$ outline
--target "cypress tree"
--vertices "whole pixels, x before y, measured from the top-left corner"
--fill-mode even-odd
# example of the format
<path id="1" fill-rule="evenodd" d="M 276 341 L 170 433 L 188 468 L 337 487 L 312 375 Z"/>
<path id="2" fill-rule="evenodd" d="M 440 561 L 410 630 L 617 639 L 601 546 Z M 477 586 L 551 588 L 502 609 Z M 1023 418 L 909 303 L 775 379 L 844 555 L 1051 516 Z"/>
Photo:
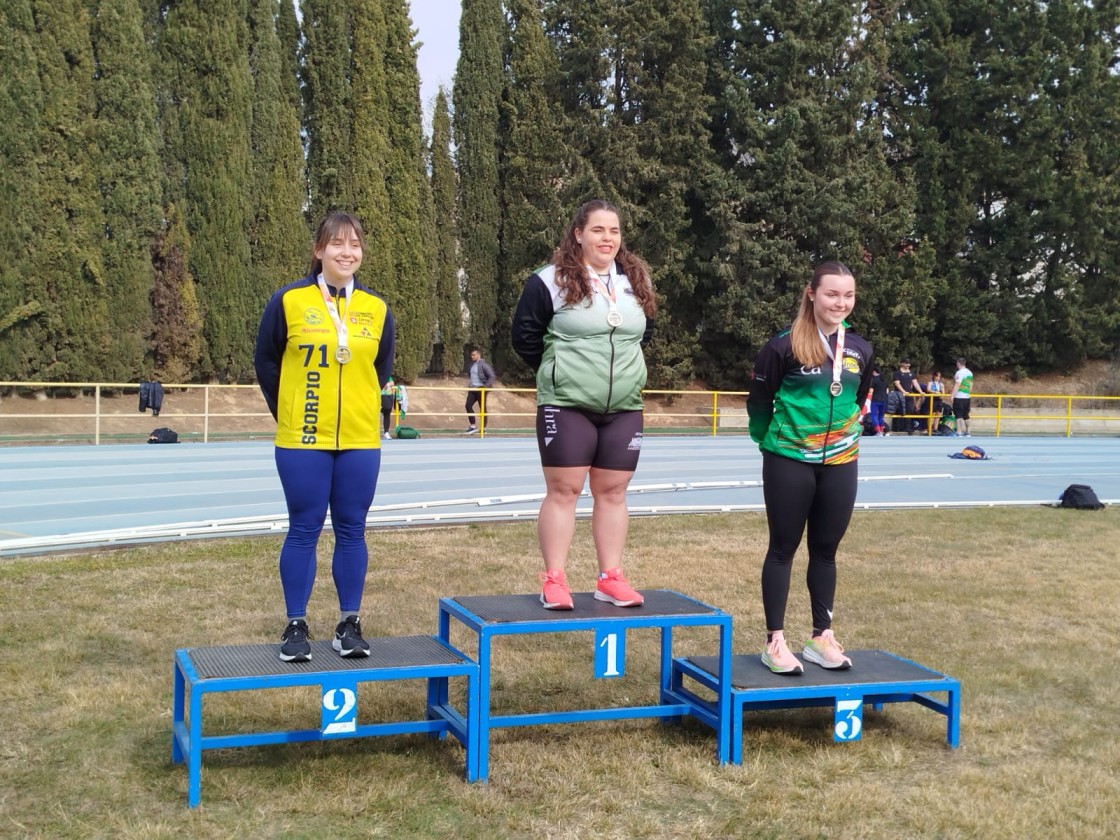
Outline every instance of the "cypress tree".
<path id="1" fill-rule="evenodd" d="M 302 125 L 302 96 L 300 88 L 300 58 L 301 32 L 295 11 L 294 0 L 279 0 L 279 5 L 276 22 L 276 29 L 279 42 L 281 90 L 301 118 Z"/>
<path id="2" fill-rule="evenodd" d="M 405 0 L 385 0 L 385 86 L 393 95 L 388 98 L 388 154 L 384 164 L 384 175 L 391 213 L 391 226 L 393 274 L 400 279 L 392 303 L 397 332 L 396 369 L 404 381 L 411 381 L 425 370 L 430 360 L 435 330 L 432 314 L 434 279 L 425 227 L 430 207 L 429 187 L 424 168 L 424 154 L 416 47 Z"/>
<path id="3" fill-rule="evenodd" d="M 97 107 L 96 129 L 100 164 L 99 179 L 105 223 L 103 245 L 109 324 L 114 345 L 99 378 L 115 381 L 134 381 L 147 375 L 148 342 L 152 331 L 151 297 L 154 280 L 151 251 L 162 217 L 162 192 L 155 96 L 149 50 L 143 36 L 141 12 L 137 0 L 100 0 L 94 25 L 94 46 L 97 64 L 95 87 Z"/>
<path id="4" fill-rule="evenodd" d="M 397 304 L 401 285 L 412 281 L 408 274 L 398 275 L 395 270 L 393 251 L 398 245 L 393 238 L 393 225 L 386 182 L 386 163 L 389 158 L 389 99 L 386 83 L 385 54 L 386 23 L 381 0 L 356 0 L 352 4 L 351 113 L 343 116 L 350 121 L 351 150 L 343 160 L 342 178 L 338 181 L 345 199 L 343 206 L 353 210 L 364 224 L 366 245 L 360 275 L 365 283 L 384 295 L 392 307 Z M 326 128 L 317 123 L 316 132 Z"/>
<path id="5" fill-rule="evenodd" d="M 35 321 L 33 356 L 23 361 L 35 378 L 50 381 L 100 379 L 110 345 L 106 300 L 107 292 L 101 254 L 101 240 L 104 224 L 97 184 L 97 161 L 95 128 L 94 65 L 87 5 L 79 0 L 60 2 L 37 0 L 32 5 L 37 34 L 32 44 L 38 67 L 43 106 L 37 141 L 38 180 L 41 186 L 42 214 L 33 223 L 36 247 L 27 274 L 42 290 L 44 319 Z"/>
<path id="6" fill-rule="evenodd" d="M 0 7 L 0 24 L 5 36 L 0 42 L 0 380 L 26 380 L 36 376 L 44 333 L 43 324 L 45 320 L 43 290 L 30 269 L 35 232 L 42 214 L 37 159 L 43 102 L 34 48 L 35 29 L 30 0 L 11 0 Z"/>
<path id="7" fill-rule="evenodd" d="M 460 51 L 453 91 L 454 125 L 459 186 L 459 236 L 471 341 L 488 354 L 492 354 L 494 329 L 497 319 L 497 292 L 500 210 L 498 202 L 499 116 L 498 110 L 503 86 L 503 48 L 505 24 L 500 0 L 463 0 L 460 23 Z"/>
<path id="8" fill-rule="evenodd" d="M 197 368 L 202 352 L 202 319 L 195 291 L 195 283 L 189 272 L 190 240 L 186 225 L 176 206 L 172 204 L 168 208 L 165 228 L 158 233 L 152 247 L 152 261 L 155 276 L 151 297 L 153 327 L 150 342 L 155 370 L 162 380 L 168 382 L 187 382 Z"/>
<path id="9" fill-rule="evenodd" d="M 168 162 L 172 169 L 171 199 L 180 203 L 191 241 L 189 271 L 199 286 L 205 338 L 200 374 L 222 380 L 239 380 L 249 376 L 252 369 L 252 345 L 262 303 L 272 285 L 270 279 L 257 277 L 251 272 L 249 242 L 251 211 L 249 197 L 252 180 L 250 129 L 252 114 L 251 80 L 249 72 L 246 6 L 239 0 L 187 0 L 170 8 L 161 35 L 161 58 L 170 75 L 165 88 Z"/>
<path id="10" fill-rule="evenodd" d="M 435 276 L 436 280 L 435 296 L 437 315 L 439 358 L 437 366 L 447 375 L 456 375 L 463 367 L 465 335 L 457 253 L 456 198 L 456 182 L 454 166 L 451 156 L 451 123 L 446 92 L 441 86 L 437 94 L 433 116 L 433 132 L 431 148 L 431 180 L 436 248 Z"/>
<path id="11" fill-rule="evenodd" d="M 249 19 L 250 50 L 249 57 L 253 88 L 253 120 L 251 133 L 253 168 L 253 213 L 250 237 L 254 273 L 272 290 L 304 274 L 308 262 L 310 234 L 302 212 L 306 189 L 298 107 L 290 93 L 294 80 L 283 76 L 292 69 L 283 59 L 276 21 L 279 10 L 276 0 L 251 0 Z M 292 6 L 285 0 L 280 5 Z"/>
<path id="12" fill-rule="evenodd" d="M 304 127 L 308 142 L 308 171 L 311 221 L 314 227 L 329 210 L 350 206 L 343 183 L 350 162 L 352 113 L 350 88 L 351 72 L 351 36 L 347 10 L 350 5 L 328 0 L 301 0 L 303 36 Z"/>

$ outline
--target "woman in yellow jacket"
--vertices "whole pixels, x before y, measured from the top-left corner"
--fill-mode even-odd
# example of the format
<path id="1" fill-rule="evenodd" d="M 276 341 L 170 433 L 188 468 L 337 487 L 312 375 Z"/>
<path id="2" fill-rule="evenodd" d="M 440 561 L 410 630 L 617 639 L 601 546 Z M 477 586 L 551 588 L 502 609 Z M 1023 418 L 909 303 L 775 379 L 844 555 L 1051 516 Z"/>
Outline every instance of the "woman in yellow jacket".
<path id="1" fill-rule="evenodd" d="M 359 615 L 368 559 L 365 535 L 366 517 L 375 492 L 380 463 L 379 390 L 390 379 L 394 352 L 394 331 L 391 311 L 385 300 L 355 279 L 365 249 L 361 223 L 350 214 L 337 212 L 326 217 L 317 230 L 309 275 L 275 292 L 265 308 L 256 343 L 255 366 L 260 388 L 277 423 L 275 458 L 288 509 L 289 530 L 280 554 L 279 569 L 288 615 L 279 659 L 296 663 L 312 658 L 306 610 L 315 579 L 317 543 L 329 508 L 336 540 L 332 568 L 341 613 L 331 646 L 343 657 L 369 656 L 369 646 L 362 636 Z"/>

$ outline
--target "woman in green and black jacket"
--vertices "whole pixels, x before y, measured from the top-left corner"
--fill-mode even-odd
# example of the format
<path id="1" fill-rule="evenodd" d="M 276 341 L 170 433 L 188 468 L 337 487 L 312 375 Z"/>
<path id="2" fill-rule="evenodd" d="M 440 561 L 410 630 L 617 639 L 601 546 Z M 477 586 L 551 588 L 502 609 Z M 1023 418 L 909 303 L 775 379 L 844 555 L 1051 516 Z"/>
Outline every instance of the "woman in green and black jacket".
<path id="1" fill-rule="evenodd" d="M 547 609 L 572 610 L 574 602 L 564 574 L 567 556 L 574 533 L 576 504 L 587 481 L 593 500 L 592 527 L 599 569 L 594 598 L 624 607 L 640 606 L 645 599 L 623 577 L 621 564 L 628 524 L 626 490 L 638 462 L 643 434 L 643 402 L 641 392 L 647 377 L 642 349 L 651 337 L 656 304 L 647 265 L 623 244 L 618 209 L 607 202 L 595 199 L 581 206 L 569 224 L 550 265 L 540 268 L 527 279 L 514 315 L 511 334 L 513 347 L 536 372 L 538 445 L 547 489 L 538 518 L 538 535 L 545 566 L 541 604 Z"/>
<path id="2" fill-rule="evenodd" d="M 845 320 L 855 305 L 855 280 L 848 268 L 838 261 L 818 265 L 802 296 L 799 311 L 791 328 L 778 334 L 763 347 L 757 359 L 747 402 L 750 434 L 763 452 L 763 480 L 770 539 L 762 571 L 762 593 L 767 626 L 767 644 L 761 660 L 775 673 L 795 674 L 803 671 L 802 663 L 788 650 L 784 635 L 784 620 L 793 560 L 806 528 L 809 554 L 807 577 L 814 629 L 802 652 L 805 659 L 829 669 L 850 668 L 852 663 L 834 637 L 831 625 L 836 584 L 835 554 L 850 521 L 856 495 L 858 450 L 862 428 L 858 418 L 871 384 L 873 349 L 867 341 L 847 330 Z"/>

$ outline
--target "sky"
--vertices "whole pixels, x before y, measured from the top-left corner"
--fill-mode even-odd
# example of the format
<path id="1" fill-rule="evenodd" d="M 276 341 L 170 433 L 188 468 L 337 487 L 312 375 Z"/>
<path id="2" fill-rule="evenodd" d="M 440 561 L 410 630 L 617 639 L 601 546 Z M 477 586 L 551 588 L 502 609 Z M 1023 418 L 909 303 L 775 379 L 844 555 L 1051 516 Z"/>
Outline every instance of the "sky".
<path id="1" fill-rule="evenodd" d="M 426 127 L 430 127 L 430 117 L 438 89 L 441 84 L 450 95 L 458 54 L 460 6 L 459 0 L 410 0 L 410 14 L 414 27 L 418 32 L 416 38 L 421 44 L 418 54 L 418 69 L 421 81 L 420 96 L 424 114 Z"/>

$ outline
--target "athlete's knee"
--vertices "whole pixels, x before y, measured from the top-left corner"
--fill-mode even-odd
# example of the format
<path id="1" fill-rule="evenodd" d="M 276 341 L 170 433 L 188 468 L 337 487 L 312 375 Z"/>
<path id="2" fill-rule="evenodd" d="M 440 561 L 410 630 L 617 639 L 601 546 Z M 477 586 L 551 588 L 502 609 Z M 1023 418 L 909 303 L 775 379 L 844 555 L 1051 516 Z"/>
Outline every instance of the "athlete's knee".
<path id="1" fill-rule="evenodd" d="M 606 482 L 590 482 L 590 490 L 594 501 L 610 504 L 625 504 L 629 480 Z"/>

